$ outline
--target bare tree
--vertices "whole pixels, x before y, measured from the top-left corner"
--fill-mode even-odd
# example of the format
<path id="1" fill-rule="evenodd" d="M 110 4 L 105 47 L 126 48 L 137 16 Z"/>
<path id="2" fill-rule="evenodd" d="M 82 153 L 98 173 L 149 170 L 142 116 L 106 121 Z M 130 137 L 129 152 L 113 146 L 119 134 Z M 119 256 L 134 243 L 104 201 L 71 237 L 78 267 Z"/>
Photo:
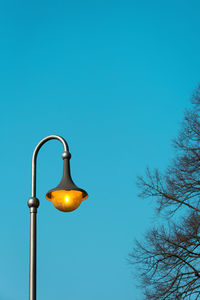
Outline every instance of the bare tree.
<path id="1" fill-rule="evenodd" d="M 163 174 L 157 170 L 151 171 L 147 168 L 145 177 L 138 177 L 138 185 L 141 191 L 140 196 L 141 198 L 151 197 L 157 204 L 157 209 L 158 213 L 163 212 L 167 222 L 159 228 L 154 228 L 146 234 L 144 242 L 140 242 L 136 241 L 135 246 L 130 256 L 130 262 L 137 265 L 140 277 L 140 284 L 144 291 L 145 299 L 200 299 L 200 200 L 200 96 L 200 85 L 195 92 L 191 100 L 192 108 L 186 112 L 179 135 L 173 142 L 175 150 L 175 158 Z M 183 216 L 181 222 L 177 223 L 176 214 Z"/>

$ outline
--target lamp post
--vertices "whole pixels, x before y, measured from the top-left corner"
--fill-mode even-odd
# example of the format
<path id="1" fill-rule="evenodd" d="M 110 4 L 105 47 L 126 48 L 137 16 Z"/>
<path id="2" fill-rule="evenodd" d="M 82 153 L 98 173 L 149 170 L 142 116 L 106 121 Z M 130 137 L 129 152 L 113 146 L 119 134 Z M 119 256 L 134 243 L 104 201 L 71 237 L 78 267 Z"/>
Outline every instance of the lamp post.
<path id="1" fill-rule="evenodd" d="M 30 209 L 30 255 L 29 278 L 29 300 L 36 300 L 36 239 L 37 241 L 36 227 L 37 219 L 36 221 L 37 209 L 39 206 L 39 201 L 36 197 L 36 168 L 37 156 L 40 149 L 47 141 L 54 139 L 59 140 L 63 145 L 64 151 L 62 155 L 63 161 L 63 176 L 59 185 L 55 188 L 49 191 L 46 195 L 46 199 L 52 202 L 55 207 L 59 210 L 65 212 L 69 212 L 77 209 L 83 200 L 87 199 L 88 195 L 86 191 L 77 187 L 72 180 L 70 172 L 70 162 L 71 154 L 70 154 L 67 142 L 61 137 L 57 135 L 50 135 L 41 140 L 37 145 L 33 153 L 32 160 L 31 188 L 31 197 L 28 201 L 28 205 Z"/>

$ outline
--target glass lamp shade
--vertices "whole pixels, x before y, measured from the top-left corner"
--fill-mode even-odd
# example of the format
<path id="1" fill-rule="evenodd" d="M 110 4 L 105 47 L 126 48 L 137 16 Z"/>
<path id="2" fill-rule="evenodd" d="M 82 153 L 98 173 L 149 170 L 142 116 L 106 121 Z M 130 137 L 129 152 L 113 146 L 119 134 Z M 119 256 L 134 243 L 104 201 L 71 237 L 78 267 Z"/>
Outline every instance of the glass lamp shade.
<path id="1" fill-rule="evenodd" d="M 46 198 L 51 201 L 55 207 L 56 208 L 61 211 L 66 212 L 70 212 L 78 208 L 83 200 L 87 199 L 88 196 L 86 192 L 80 189 L 81 190 L 53 190 L 49 192 L 46 194 Z"/>
<path id="2" fill-rule="evenodd" d="M 52 202 L 55 207 L 59 210 L 65 212 L 69 212 L 73 211 L 79 207 L 82 201 L 88 198 L 88 195 L 86 191 L 77 187 L 72 180 L 70 173 L 70 169 L 69 160 L 71 156 L 70 156 L 63 158 L 63 176 L 61 181 L 59 185 L 55 188 L 49 191 L 46 195 L 46 199 Z"/>

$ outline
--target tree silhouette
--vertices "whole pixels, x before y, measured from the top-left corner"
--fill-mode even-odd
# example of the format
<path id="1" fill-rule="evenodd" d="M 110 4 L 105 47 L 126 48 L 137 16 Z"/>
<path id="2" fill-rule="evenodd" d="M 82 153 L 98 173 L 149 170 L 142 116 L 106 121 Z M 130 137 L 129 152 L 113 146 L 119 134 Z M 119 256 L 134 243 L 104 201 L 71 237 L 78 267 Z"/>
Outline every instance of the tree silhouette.
<path id="1" fill-rule="evenodd" d="M 192 106 L 190 110 L 186 111 L 180 131 L 177 138 L 172 142 L 175 149 L 175 158 L 163 174 L 157 169 L 152 171 L 147 168 L 146 173 L 144 177 L 138 177 L 138 185 L 141 191 L 139 196 L 142 198 L 151 197 L 153 201 L 156 201 L 156 208 L 159 213 L 163 212 L 164 218 L 166 219 L 165 224 L 157 228 L 153 228 L 147 233 L 143 242 L 136 241 L 134 248 L 130 256 L 130 263 L 137 265 L 137 271 L 139 272 L 140 284 L 144 291 L 145 299 L 200 299 L 200 85 L 193 95 L 191 100 Z M 181 217 L 181 221 L 177 222 L 177 217 Z"/>

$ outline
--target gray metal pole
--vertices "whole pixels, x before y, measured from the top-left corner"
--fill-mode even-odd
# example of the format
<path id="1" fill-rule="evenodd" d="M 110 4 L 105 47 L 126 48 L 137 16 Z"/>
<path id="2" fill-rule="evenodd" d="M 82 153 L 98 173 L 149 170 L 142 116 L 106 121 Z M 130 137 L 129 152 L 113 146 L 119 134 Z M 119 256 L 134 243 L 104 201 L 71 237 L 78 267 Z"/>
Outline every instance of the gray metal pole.
<path id="1" fill-rule="evenodd" d="M 39 151 L 43 144 L 50 140 L 55 139 L 59 140 L 63 145 L 64 149 L 64 152 L 68 152 L 68 147 L 67 143 L 62 137 L 55 135 L 50 135 L 45 138 L 39 142 L 35 149 L 33 153 L 32 160 L 32 164 L 31 185 L 31 197 L 28 201 L 28 205 L 30 209 L 30 249 L 29 282 L 29 300 L 36 300 L 36 264 L 37 262 L 36 257 L 37 247 L 36 249 L 37 241 L 37 209 L 39 206 L 39 201 L 36 197 L 36 166 L 37 156 Z"/>
<path id="2" fill-rule="evenodd" d="M 36 233 L 36 225 L 37 219 L 36 221 L 37 213 L 38 212 L 30 212 L 30 265 L 29 284 L 30 288 L 29 293 L 29 299 L 32 300 L 36 300 Z"/>
<path id="3" fill-rule="evenodd" d="M 39 201 L 37 198 L 33 197 L 31 197 L 28 201 L 28 205 L 30 209 L 30 252 L 29 271 L 29 300 L 36 300 L 36 252 L 37 232 L 37 209 L 39 206 Z"/>

